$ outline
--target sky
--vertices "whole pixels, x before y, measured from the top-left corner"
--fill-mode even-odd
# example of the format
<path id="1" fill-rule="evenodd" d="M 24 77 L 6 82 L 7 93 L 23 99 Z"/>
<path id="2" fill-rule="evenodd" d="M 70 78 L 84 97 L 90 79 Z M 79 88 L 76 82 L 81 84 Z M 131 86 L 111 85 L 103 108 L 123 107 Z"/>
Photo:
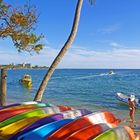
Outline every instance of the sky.
<path id="1" fill-rule="evenodd" d="M 72 45 L 58 66 L 58 68 L 105 68 L 114 69 L 125 68 L 140 69 L 140 11 L 139 4 L 140 6 L 140 0 L 96 0 L 96 4 L 92 5 L 89 4 L 88 0 L 84 0 L 82 8 L 79 26 L 77 34 L 75 39 Z M 0 64 L 8 64 L 12 63 L 16 64 L 21 63 L 30 63 L 33 65 L 50 66 L 52 62 L 57 55 L 60 50 L 63 46 L 69 35 L 72 26 L 77 0 L 39 0 L 30 0 L 30 3 L 36 6 L 38 10 L 39 16 L 36 30 L 36 34 L 43 34 L 45 38 L 41 41 L 45 46 L 38 56 L 38 54 L 33 54 L 31 55 L 25 52 L 19 54 L 13 45 L 12 41 L 8 38 L 4 40 L 0 39 Z M 12 0 L 5 0 L 5 2 L 16 6 L 27 3 L 26 1 Z"/>

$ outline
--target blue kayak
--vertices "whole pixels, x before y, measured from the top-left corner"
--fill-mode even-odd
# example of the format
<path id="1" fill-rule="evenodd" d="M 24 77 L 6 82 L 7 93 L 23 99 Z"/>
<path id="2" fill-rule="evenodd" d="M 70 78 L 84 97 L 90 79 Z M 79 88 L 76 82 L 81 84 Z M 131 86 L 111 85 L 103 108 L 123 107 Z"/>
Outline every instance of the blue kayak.
<path id="1" fill-rule="evenodd" d="M 26 133 L 25 134 L 18 137 L 17 140 L 24 140 L 22 139 L 27 140 L 44 140 L 50 135 L 58 129 L 68 123 L 74 120 L 75 119 L 64 119 L 62 120 L 57 121 L 41 126 L 42 127 L 38 127 L 38 128 Z"/>

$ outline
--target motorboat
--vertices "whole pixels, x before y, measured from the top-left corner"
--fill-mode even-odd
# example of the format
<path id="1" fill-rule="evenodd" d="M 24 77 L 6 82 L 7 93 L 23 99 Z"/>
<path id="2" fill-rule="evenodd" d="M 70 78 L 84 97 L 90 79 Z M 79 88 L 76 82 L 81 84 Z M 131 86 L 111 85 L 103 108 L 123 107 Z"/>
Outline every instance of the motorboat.
<path id="1" fill-rule="evenodd" d="M 109 71 L 108 74 L 109 75 L 111 75 L 116 74 L 112 71 Z"/>
<path id="2" fill-rule="evenodd" d="M 31 87 L 32 85 L 32 79 L 30 75 L 26 74 L 19 80 L 20 83 L 28 87 Z"/>

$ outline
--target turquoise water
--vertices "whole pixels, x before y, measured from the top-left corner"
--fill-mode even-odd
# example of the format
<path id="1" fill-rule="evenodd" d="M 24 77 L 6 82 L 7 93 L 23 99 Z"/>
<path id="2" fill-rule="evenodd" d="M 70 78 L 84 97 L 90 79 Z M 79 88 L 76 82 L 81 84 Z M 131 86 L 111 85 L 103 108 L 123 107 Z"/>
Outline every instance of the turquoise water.
<path id="1" fill-rule="evenodd" d="M 54 73 L 46 89 L 43 97 L 43 101 L 58 105 L 69 105 L 73 107 L 80 108 L 84 108 L 92 110 L 102 109 L 123 110 L 128 110 L 127 106 L 123 105 L 117 100 L 115 96 L 116 92 L 123 92 L 127 94 L 134 93 L 138 97 L 140 97 L 140 70 L 112 70 L 116 73 L 110 76 L 106 74 L 110 70 L 104 69 L 57 69 Z M 47 70 L 29 70 L 8 70 L 7 85 L 7 102 L 16 102 L 29 101 L 33 100 L 36 92 Z M 31 75 L 33 80 L 33 84 L 32 89 L 28 89 L 19 83 L 19 79 L 26 73 Z"/>

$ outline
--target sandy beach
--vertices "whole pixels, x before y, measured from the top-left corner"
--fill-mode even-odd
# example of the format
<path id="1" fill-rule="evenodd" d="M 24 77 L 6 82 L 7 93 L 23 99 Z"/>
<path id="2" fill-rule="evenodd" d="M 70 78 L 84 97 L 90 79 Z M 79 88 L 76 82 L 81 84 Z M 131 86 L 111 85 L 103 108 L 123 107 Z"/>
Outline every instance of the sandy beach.
<path id="1" fill-rule="evenodd" d="M 124 111 L 117 111 L 113 112 L 117 118 L 121 119 L 120 127 L 121 126 L 122 126 L 126 125 L 132 128 L 133 128 L 133 126 L 129 116 L 129 110 L 127 111 L 122 112 Z M 139 120 L 140 116 L 140 110 L 138 109 L 137 108 L 135 115 L 135 122 L 136 120 L 135 124 L 136 126 L 140 126 L 140 118 Z M 140 129 L 136 131 L 134 131 L 137 137 L 135 140 L 140 140 Z"/>

